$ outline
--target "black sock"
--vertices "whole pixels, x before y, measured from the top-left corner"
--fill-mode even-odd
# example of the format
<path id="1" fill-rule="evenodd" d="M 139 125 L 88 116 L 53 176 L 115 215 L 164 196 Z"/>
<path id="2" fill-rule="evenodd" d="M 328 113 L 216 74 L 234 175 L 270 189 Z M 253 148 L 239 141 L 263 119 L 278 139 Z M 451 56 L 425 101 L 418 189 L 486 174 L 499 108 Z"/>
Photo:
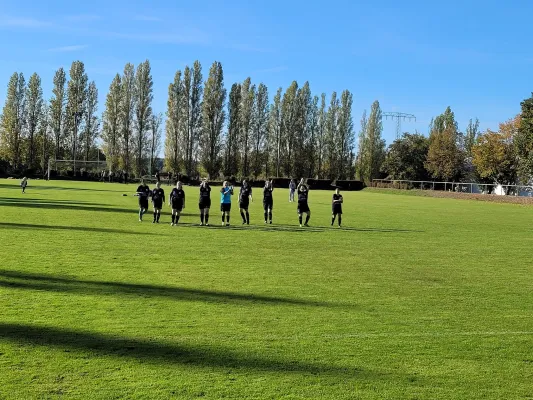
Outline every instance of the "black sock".
<path id="1" fill-rule="evenodd" d="M 247 222 L 246 221 L 245 215 L 243 211 L 241 211 L 240 214 L 242 218 L 243 222 Z"/>
<path id="2" fill-rule="evenodd" d="M 300 214 L 299 219 L 299 224 L 302 225 L 302 217 Z"/>
<path id="3" fill-rule="evenodd" d="M 175 216 L 173 213 L 171 217 L 172 218 L 172 222 L 174 225 L 175 220 Z"/>
<path id="4" fill-rule="evenodd" d="M 271 223 L 272 221 L 272 212 L 269 213 L 269 219 Z"/>
<path id="5" fill-rule="evenodd" d="M 157 214 L 154 210 L 153 216 L 153 220 L 156 221 L 157 215 Z"/>
<path id="6" fill-rule="evenodd" d="M 226 221 L 228 225 L 230 221 L 230 216 L 228 213 L 226 216 Z"/>
<path id="7" fill-rule="evenodd" d="M 305 224 L 308 224 L 310 217 L 309 213 L 306 217 Z"/>
<path id="8" fill-rule="evenodd" d="M 248 211 L 246 211 L 246 221 L 248 225 L 250 222 L 250 216 Z"/>
<path id="9" fill-rule="evenodd" d="M 176 215 L 175 219 L 176 225 L 179 221 L 180 217 L 179 213 L 178 215 Z"/>
<path id="10" fill-rule="evenodd" d="M 200 218 L 201 220 L 202 225 L 204 222 L 204 215 L 202 211 L 201 212 Z"/>
<path id="11" fill-rule="evenodd" d="M 341 226 L 341 222 L 342 218 L 340 214 L 339 213 L 338 220 L 338 225 Z"/>
<path id="12" fill-rule="evenodd" d="M 205 216 L 205 223 L 208 224 L 209 220 L 209 213 L 206 213 Z"/>
<path id="13" fill-rule="evenodd" d="M 264 218 L 265 222 L 267 222 L 267 218 L 268 214 L 267 212 L 264 212 Z"/>
<path id="14" fill-rule="evenodd" d="M 160 217 L 160 213 L 157 213 L 157 222 L 159 222 Z"/>
<path id="15" fill-rule="evenodd" d="M 224 224 L 225 218 L 225 213 L 222 213 L 222 221 Z"/>

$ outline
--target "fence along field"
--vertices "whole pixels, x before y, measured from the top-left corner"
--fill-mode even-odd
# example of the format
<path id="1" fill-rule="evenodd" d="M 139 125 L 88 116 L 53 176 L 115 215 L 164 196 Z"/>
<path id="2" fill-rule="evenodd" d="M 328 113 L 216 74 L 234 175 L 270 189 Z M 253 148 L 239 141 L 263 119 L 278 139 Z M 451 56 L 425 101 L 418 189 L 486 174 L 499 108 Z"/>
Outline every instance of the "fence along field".
<path id="1" fill-rule="evenodd" d="M 62 181 L 31 181 L 24 196 L 17 181 L 0 180 L 0 308 L 0 397 L 13 398 L 111 398 L 115 397 L 186 398 L 465 398 L 531 398 L 533 321 L 531 248 L 530 207 L 388 194 L 368 191 L 344 192 L 344 229 L 330 228 L 331 191 L 310 191 L 311 229 L 298 229 L 295 203 L 288 203 L 288 190 L 274 190 L 274 225 L 263 226 L 260 196 L 251 205 L 252 226 L 199 228 L 196 187 L 186 187 L 187 202 L 182 225 L 172 229 L 168 207 L 163 210 L 164 225 L 137 222 L 137 200 L 130 195 L 133 185 Z M 212 214 L 216 219 L 218 198 L 214 187 Z"/>

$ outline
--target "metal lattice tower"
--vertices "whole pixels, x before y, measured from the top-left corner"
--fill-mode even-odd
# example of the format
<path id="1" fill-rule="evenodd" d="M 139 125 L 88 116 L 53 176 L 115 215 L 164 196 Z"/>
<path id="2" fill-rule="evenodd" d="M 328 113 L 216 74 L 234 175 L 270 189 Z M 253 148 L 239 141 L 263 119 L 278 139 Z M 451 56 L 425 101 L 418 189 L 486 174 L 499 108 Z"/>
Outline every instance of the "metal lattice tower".
<path id="1" fill-rule="evenodd" d="M 410 121 L 414 119 L 415 123 L 416 121 L 416 116 L 412 114 L 410 114 L 399 112 L 383 112 L 383 116 L 387 119 L 390 117 L 392 120 L 396 119 L 397 126 L 396 127 L 396 139 L 400 138 L 402 134 L 401 124 L 402 120 L 406 120 Z"/>

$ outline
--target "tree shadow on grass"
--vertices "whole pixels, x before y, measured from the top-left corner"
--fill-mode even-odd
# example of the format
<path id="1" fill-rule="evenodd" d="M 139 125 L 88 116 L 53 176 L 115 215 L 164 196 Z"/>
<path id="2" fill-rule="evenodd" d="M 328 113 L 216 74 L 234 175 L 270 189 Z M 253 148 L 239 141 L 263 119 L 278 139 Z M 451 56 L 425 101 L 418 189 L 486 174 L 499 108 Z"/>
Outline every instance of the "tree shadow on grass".
<path id="1" fill-rule="evenodd" d="M 102 228 L 79 226 L 62 226 L 48 225 L 28 224 L 20 223 L 0 222 L 0 227 L 12 229 L 53 230 L 81 231 L 84 232 L 111 233 L 125 234 L 138 235 L 154 235 L 161 236 L 161 234 L 149 232 L 135 231 L 131 231 L 119 229 L 106 228 Z"/>
<path id="2" fill-rule="evenodd" d="M 217 368 L 274 372 L 320 375 L 372 380 L 379 379 L 391 379 L 391 373 L 370 371 L 357 367 L 342 367 L 318 362 L 314 363 L 292 359 L 280 360 L 273 357 L 269 354 L 262 356 L 245 354 L 223 346 L 182 344 L 168 341 L 145 340 L 108 335 L 93 332 L 69 330 L 69 329 L 13 323 L 0 323 L 0 341 L 7 341 L 17 344 L 35 345 L 91 353 L 101 356 L 120 358 L 126 358 L 158 364 L 199 367 L 204 368 Z"/>
<path id="3" fill-rule="evenodd" d="M 78 205 L 101 206 L 107 206 L 110 204 L 99 203 L 89 202 L 91 201 L 77 200 L 76 201 L 70 200 L 52 199 L 27 197 L 24 197 L 17 198 L 11 197 L 0 197 L 0 206 L 2 202 L 3 203 L 7 203 L 8 206 L 10 202 L 11 203 L 20 203 L 25 204 L 32 203 L 36 203 L 63 205 L 63 204 L 70 205 Z"/>
<path id="4" fill-rule="evenodd" d="M 122 190 L 98 189 L 89 188 L 73 187 L 61 187 L 57 186 L 37 185 L 32 185 L 31 180 L 26 188 L 27 192 L 45 190 L 51 190 L 74 191 L 83 191 L 106 192 L 113 192 L 120 193 Z M 0 184 L 0 189 L 11 189 L 9 190 L 15 189 L 22 190 L 19 184 Z M 131 188 L 131 190 L 134 190 L 133 184 L 128 186 L 124 185 L 124 188 Z"/>
<path id="5" fill-rule="evenodd" d="M 12 200 L 0 198 L 0 206 L 9 207 L 34 208 L 43 209 L 57 209 L 81 211 L 126 213 L 131 214 L 138 213 L 138 210 L 134 208 L 130 209 L 119 208 L 103 207 L 92 205 L 87 205 L 83 203 L 73 202 L 60 202 L 56 203 L 48 200 L 37 200 L 29 202 L 27 201 Z"/>
<path id="6" fill-rule="evenodd" d="M 132 204 L 132 208 L 121 208 L 103 207 L 99 206 L 104 204 L 96 203 L 60 200 L 32 199 L 33 200 L 14 198 L 0 198 L 0 207 L 15 207 L 26 208 L 49 209 L 62 209 L 78 211 L 103 212 L 138 214 L 137 204 Z M 197 214 L 182 213 L 181 216 L 192 216 Z M 161 214 L 169 213 L 171 209 L 168 207 Z M 151 205 L 146 213 L 152 213 Z"/>
<path id="7" fill-rule="evenodd" d="M 50 275 L 18 272 L 19 271 L 0 270 L 0 286 L 8 288 L 15 288 L 58 292 L 77 293 L 95 295 L 130 295 L 144 297 L 155 297 L 172 298 L 176 300 L 197 301 L 212 303 L 233 303 L 248 302 L 268 304 L 281 304 L 322 307 L 353 307 L 353 305 L 299 299 L 268 296 L 211 290 L 158 285 L 86 280 L 81 280 Z"/>

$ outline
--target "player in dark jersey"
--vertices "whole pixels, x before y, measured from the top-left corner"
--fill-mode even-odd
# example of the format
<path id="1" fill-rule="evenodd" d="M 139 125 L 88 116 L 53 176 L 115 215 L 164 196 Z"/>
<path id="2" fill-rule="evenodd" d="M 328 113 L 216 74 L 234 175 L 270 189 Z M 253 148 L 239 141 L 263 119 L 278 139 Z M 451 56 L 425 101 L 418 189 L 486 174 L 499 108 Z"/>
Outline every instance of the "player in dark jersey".
<path id="1" fill-rule="evenodd" d="M 169 198 L 169 205 L 172 209 L 172 221 L 171 226 L 177 225 L 180 218 L 181 212 L 185 207 L 185 193 L 182 188 L 182 182 L 178 181 L 175 188 L 172 191 Z"/>
<path id="2" fill-rule="evenodd" d="M 210 196 L 211 188 L 206 178 L 204 178 L 200 186 L 199 207 L 200 212 L 201 226 L 206 225 L 204 226 L 209 226 L 209 210 L 211 206 L 211 200 Z"/>
<path id="3" fill-rule="evenodd" d="M 300 227 L 302 227 L 302 216 L 305 212 L 306 216 L 305 225 L 307 228 L 311 213 L 308 204 L 308 199 L 309 189 L 305 182 L 303 178 L 302 178 L 297 188 L 298 196 L 298 206 L 297 210 L 299 218 Z"/>
<path id="4" fill-rule="evenodd" d="M 144 180 L 141 180 L 140 186 L 138 187 L 135 195 L 139 197 L 139 221 L 142 222 L 142 219 L 144 214 L 148 209 L 148 199 L 151 195 L 151 191 L 147 185 L 145 184 Z"/>
<path id="5" fill-rule="evenodd" d="M 233 194 L 233 186 L 230 185 L 228 181 L 224 181 L 223 186 L 220 191 L 221 195 L 221 207 L 222 225 L 230 226 L 231 197 Z M 226 223 L 224 223 L 225 217 L 226 219 Z"/>
<path id="6" fill-rule="evenodd" d="M 240 214 L 243 220 L 243 224 L 250 224 L 250 218 L 248 209 L 249 207 L 250 199 L 253 203 L 252 188 L 249 184 L 245 178 L 242 183 L 239 194 L 239 200 Z"/>
<path id="7" fill-rule="evenodd" d="M 271 179 L 270 181 L 266 180 L 263 192 L 263 197 L 264 219 L 264 223 L 267 224 L 268 219 L 271 225 L 272 223 L 273 198 L 273 183 Z"/>
<path id="8" fill-rule="evenodd" d="M 343 197 L 340 193 L 340 189 L 338 188 L 337 188 L 334 193 L 332 199 L 332 217 L 331 226 L 333 226 L 336 218 L 338 215 L 338 226 L 341 227 L 342 217 L 342 209 Z"/>
<path id="9" fill-rule="evenodd" d="M 164 191 L 161 187 L 161 183 L 158 181 L 156 184 L 156 188 L 154 189 L 153 190 L 151 194 L 153 207 L 154 211 L 153 212 L 153 223 L 159 223 L 161 209 L 165 201 L 165 196 Z"/>

